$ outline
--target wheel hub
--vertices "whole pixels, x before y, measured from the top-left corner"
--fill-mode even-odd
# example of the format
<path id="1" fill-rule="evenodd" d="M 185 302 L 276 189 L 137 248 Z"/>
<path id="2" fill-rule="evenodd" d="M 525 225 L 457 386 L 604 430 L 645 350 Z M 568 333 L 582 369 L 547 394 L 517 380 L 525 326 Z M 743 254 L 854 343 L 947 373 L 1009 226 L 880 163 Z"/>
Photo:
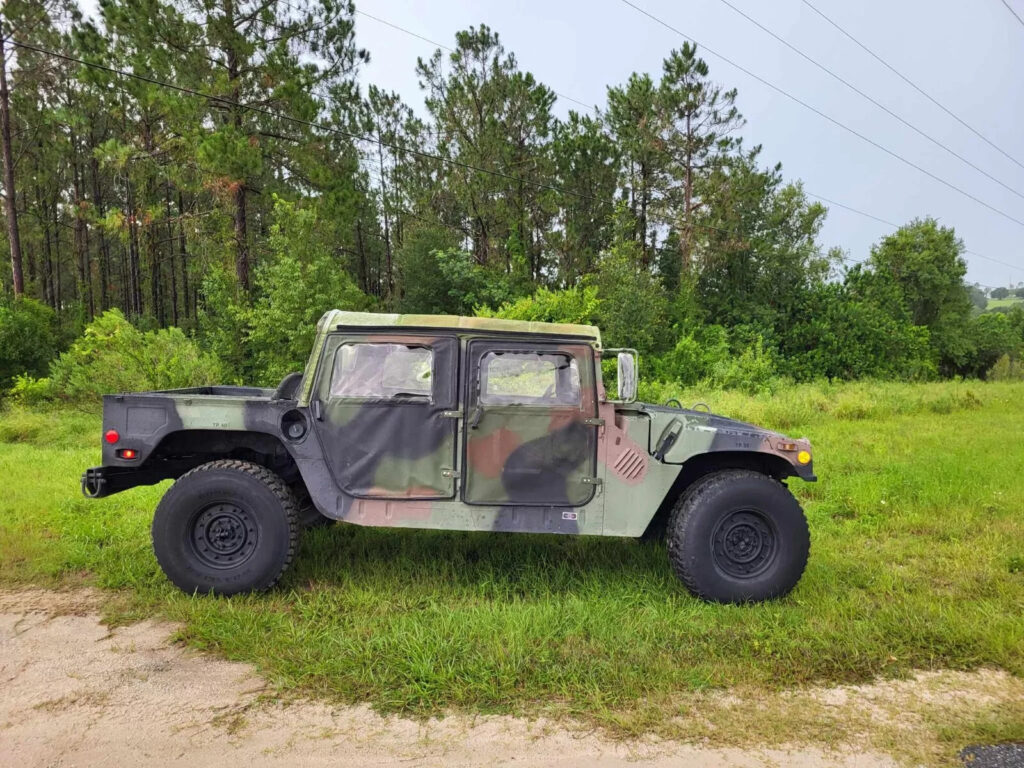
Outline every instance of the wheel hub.
<path id="1" fill-rule="evenodd" d="M 761 574 L 771 563 L 775 557 L 777 546 L 777 538 L 773 525 L 767 517 L 760 512 L 752 510 L 741 510 L 730 514 L 723 519 L 716 528 L 712 541 L 713 552 L 716 565 L 729 576 L 740 578 L 748 578 Z"/>
<path id="2" fill-rule="evenodd" d="M 257 528 L 251 513 L 233 503 L 219 502 L 207 506 L 199 511 L 193 520 L 190 533 L 190 540 L 196 556 L 206 564 L 216 568 L 225 568 L 234 567 L 246 561 L 252 554 L 256 547 L 257 539 Z"/>

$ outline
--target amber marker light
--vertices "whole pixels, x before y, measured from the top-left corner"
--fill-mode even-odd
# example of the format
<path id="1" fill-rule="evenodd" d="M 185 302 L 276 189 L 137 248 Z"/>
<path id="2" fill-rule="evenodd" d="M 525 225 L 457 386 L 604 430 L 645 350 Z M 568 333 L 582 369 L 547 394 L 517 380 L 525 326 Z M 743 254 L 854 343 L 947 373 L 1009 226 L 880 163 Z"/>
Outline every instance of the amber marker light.
<path id="1" fill-rule="evenodd" d="M 805 450 L 801 450 L 797 455 L 797 461 L 801 464 L 805 465 L 811 462 L 811 454 Z"/>

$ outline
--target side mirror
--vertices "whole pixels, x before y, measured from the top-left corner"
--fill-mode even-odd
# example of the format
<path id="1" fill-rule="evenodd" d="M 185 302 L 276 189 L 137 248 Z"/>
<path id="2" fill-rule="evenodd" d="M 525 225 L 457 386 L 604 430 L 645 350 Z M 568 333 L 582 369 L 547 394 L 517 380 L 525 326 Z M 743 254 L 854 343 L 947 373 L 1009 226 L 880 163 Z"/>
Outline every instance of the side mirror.
<path id="1" fill-rule="evenodd" d="M 637 376 L 635 350 L 617 352 L 617 399 L 623 402 L 634 402 L 637 395 Z"/>

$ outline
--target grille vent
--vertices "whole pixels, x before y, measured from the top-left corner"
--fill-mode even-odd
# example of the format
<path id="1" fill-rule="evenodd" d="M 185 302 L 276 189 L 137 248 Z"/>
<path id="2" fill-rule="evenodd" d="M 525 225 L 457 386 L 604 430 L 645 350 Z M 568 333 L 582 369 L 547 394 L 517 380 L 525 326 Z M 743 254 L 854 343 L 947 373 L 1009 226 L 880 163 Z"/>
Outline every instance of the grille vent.
<path id="1" fill-rule="evenodd" d="M 623 451 L 615 460 L 612 466 L 614 473 L 625 480 L 637 480 L 644 474 L 646 467 L 646 462 L 644 457 L 637 451 L 630 447 Z"/>

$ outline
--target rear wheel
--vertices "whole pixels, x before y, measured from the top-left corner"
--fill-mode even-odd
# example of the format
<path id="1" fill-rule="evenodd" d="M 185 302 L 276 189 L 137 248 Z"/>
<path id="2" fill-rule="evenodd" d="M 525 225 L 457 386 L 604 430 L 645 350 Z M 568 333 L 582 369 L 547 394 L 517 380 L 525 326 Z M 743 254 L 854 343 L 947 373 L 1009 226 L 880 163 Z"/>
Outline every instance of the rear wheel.
<path id="1" fill-rule="evenodd" d="M 767 600 L 785 595 L 797 584 L 805 568 L 809 553 L 809 530 L 801 507 L 786 487 L 771 477 L 749 470 L 723 470 L 701 478 L 678 500 L 669 520 L 667 533 L 668 553 L 673 568 L 686 587 L 696 596 L 718 602 L 742 602 Z"/>
<path id="2" fill-rule="evenodd" d="M 184 475 L 167 491 L 157 508 L 152 527 L 153 546 L 159 564 L 170 580 L 183 591 L 229 595 L 242 592 L 266 590 L 273 586 L 291 563 L 298 544 L 298 507 L 291 491 L 279 476 L 262 466 L 237 460 L 219 460 L 199 466 Z"/>

